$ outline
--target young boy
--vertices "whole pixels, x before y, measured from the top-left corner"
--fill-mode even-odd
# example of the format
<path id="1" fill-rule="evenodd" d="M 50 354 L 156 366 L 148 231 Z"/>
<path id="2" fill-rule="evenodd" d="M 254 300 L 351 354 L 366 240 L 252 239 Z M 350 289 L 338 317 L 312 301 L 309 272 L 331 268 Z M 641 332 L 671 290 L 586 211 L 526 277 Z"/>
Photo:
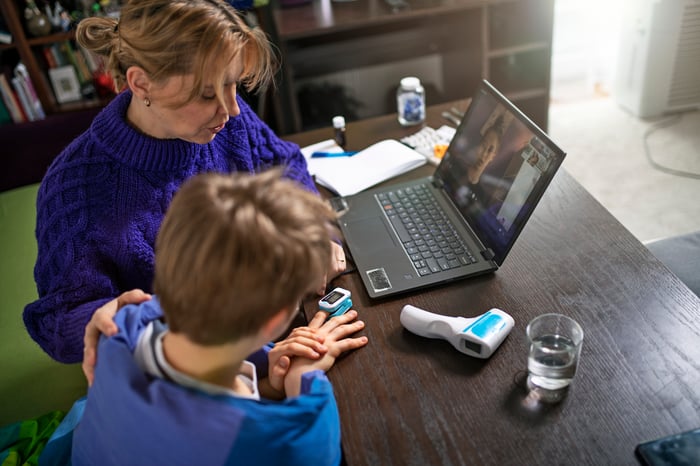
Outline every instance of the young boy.
<path id="1" fill-rule="evenodd" d="M 265 345 L 286 331 L 305 295 L 315 291 L 324 278 L 331 252 L 333 210 L 317 196 L 280 177 L 279 170 L 256 175 L 197 175 L 184 184 L 171 203 L 156 240 L 154 298 L 141 304 L 125 306 L 115 317 L 120 333 L 100 341 L 94 382 L 89 391 L 83 418 L 74 432 L 72 464 L 255 464 L 291 464 L 306 465 L 339 464 L 341 459 L 339 418 L 332 388 L 325 374 L 340 353 L 366 345 L 366 337 L 349 337 L 364 326 L 354 310 L 326 321 L 327 314 L 319 312 L 307 327 L 298 328 L 280 345 L 271 349 Z M 314 360 L 298 356 L 310 348 L 320 356 Z"/>

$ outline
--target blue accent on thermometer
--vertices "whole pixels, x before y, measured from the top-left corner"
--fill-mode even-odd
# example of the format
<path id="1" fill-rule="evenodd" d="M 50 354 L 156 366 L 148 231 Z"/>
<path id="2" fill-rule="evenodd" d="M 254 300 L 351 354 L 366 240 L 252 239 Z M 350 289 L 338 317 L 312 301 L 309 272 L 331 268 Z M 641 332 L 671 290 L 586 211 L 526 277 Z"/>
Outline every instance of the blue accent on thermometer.
<path id="1" fill-rule="evenodd" d="M 463 330 L 463 333 L 467 333 L 471 329 L 472 334 L 480 338 L 485 338 L 492 333 L 495 333 L 502 329 L 506 324 L 502 317 L 489 311 Z"/>

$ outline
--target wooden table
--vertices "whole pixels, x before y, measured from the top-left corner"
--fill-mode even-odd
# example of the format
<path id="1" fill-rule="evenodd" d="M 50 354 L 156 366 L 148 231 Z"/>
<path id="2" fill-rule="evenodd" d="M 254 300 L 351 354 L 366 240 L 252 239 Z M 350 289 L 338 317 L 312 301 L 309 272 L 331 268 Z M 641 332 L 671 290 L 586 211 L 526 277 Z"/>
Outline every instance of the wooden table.
<path id="1" fill-rule="evenodd" d="M 366 324 L 368 346 L 345 356 L 330 372 L 340 411 L 344 452 L 348 465 L 538 465 L 542 464 L 611 465 L 637 464 L 633 449 L 640 442 L 700 427 L 700 300 L 564 170 L 560 170 L 500 270 L 493 274 L 382 301 L 370 301 L 356 272 L 344 275 L 332 283 L 352 290 L 355 307 Z M 530 319 L 545 312 L 559 312 L 575 318 L 583 327 L 585 335 L 577 376 L 564 402 L 552 406 L 529 404 L 523 387 L 527 355 L 525 328 Z M 489 361 L 478 360 L 459 353 L 445 341 L 420 338 L 401 328 L 399 312 L 406 302 L 443 315 L 472 317 L 498 306 L 516 319 L 513 331 Z M 360 149 L 380 139 L 411 133 L 418 128 L 400 128 L 394 115 L 348 124 L 349 149 Z M 303 145 L 331 137 L 330 128 L 295 135 L 287 138 Z M 450 104 L 429 108 L 427 123 L 434 127 L 447 123 L 438 115 Z M 313 300 L 305 303 L 308 317 L 316 311 Z M 431 170 L 425 167 L 404 176 L 419 176 Z"/>

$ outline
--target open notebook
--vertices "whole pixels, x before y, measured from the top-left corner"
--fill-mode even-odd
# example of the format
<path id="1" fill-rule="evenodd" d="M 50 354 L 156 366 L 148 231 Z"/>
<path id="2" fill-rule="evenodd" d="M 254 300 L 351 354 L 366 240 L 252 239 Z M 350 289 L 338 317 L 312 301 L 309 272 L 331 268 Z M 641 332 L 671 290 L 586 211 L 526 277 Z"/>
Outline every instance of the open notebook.
<path id="1" fill-rule="evenodd" d="M 339 152 L 343 150 L 331 140 L 326 141 L 303 148 L 302 152 L 306 158 L 309 171 L 315 178 L 316 182 L 341 196 L 350 196 L 386 180 L 404 173 L 425 164 L 428 160 L 418 152 L 395 140 L 387 139 L 374 144 L 350 157 L 311 158 L 311 154 L 316 151 Z"/>

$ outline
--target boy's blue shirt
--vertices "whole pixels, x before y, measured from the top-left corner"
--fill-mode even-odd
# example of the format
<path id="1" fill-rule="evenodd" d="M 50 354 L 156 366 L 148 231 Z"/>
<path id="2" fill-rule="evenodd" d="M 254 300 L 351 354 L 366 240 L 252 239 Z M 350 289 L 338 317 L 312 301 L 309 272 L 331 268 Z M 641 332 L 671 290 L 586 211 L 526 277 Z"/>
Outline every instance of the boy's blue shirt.
<path id="1" fill-rule="evenodd" d="M 341 458 L 339 417 L 332 387 L 322 370 L 303 375 L 301 396 L 282 401 L 254 400 L 222 395 L 211 395 L 181 386 L 145 373 L 136 364 L 133 353 L 140 334 L 151 321 L 163 317 L 156 297 L 145 303 L 127 306 L 117 313 L 115 321 L 120 330 L 116 336 L 102 339 L 99 345 L 95 381 L 89 391 L 84 415 L 74 433 L 72 459 L 73 464 L 176 464 L 337 465 Z M 259 376 L 267 377 L 267 348 L 263 348 L 247 359 L 256 364 Z"/>

